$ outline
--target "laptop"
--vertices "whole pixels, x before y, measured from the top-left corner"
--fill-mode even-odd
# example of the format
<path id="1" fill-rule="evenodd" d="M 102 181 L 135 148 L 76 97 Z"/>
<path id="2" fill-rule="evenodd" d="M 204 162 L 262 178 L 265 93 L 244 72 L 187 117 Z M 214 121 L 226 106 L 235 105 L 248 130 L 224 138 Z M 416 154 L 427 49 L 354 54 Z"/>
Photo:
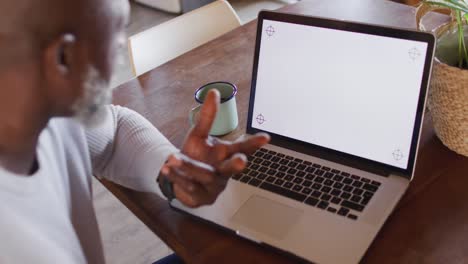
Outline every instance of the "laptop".
<path id="1" fill-rule="evenodd" d="M 413 177 L 433 58 L 435 37 L 431 34 L 402 29 L 288 14 L 262 11 L 259 15 L 247 128 L 247 135 L 265 131 L 273 137 L 271 143 L 250 156 L 247 170 L 231 179 L 227 187 L 214 204 L 196 209 L 187 208 L 174 199 L 172 206 L 235 232 L 238 236 L 279 249 L 301 259 L 316 263 L 358 263 L 407 189 Z"/>

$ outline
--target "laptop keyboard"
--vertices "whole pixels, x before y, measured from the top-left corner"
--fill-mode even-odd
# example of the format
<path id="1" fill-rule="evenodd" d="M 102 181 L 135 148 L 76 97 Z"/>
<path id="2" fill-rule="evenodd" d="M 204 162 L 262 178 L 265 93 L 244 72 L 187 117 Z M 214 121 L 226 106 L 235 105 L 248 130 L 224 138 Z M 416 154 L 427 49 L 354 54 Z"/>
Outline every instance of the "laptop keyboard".
<path id="1" fill-rule="evenodd" d="M 359 215 L 365 208 L 381 185 L 379 181 L 373 181 L 366 178 L 303 160 L 262 148 L 256 151 L 253 155 L 249 157 L 249 166 L 240 174 L 233 176 L 233 179 L 304 203 L 353 220 L 357 220 Z"/>

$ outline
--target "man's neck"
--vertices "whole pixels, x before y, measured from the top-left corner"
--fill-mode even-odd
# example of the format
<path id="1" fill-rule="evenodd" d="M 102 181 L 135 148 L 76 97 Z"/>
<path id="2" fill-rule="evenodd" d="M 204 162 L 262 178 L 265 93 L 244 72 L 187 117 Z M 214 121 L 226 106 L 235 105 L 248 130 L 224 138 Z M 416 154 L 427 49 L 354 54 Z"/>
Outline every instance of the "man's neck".
<path id="1" fill-rule="evenodd" d="M 31 170 L 34 166 L 36 159 L 36 152 L 39 136 L 47 124 L 52 115 L 48 108 L 43 92 L 37 84 L 40 79 L 32 68 L 37 67 L 29 63 L 25 63 L 8 68 L 3 68 L 0 74 L 0 83 L 2 87 L 0 90 L 0 167 L 16 174 L 25 175 L 31 174 Z"/>
<path id="2" fill-rule="evenodd" d="M 30 151 L 20 155 L 16 157 L 12 155 L 6 156 L 0 156 L 0 167 L 12 173 L 20 175 L 28 176 L 33 174 L 38 168 L 38 162 L 36 159 L 35 151 Z"/>
<path id="3" fill-rule="evenodd" d="M 14 126 L 5 126 L 4 123 L 0 122 L 0 166 L 10 172 L 21 175 L 29 175 L 34 172 L 34 168 L 36 163 L 36 153 L 39 136 L 41 132 L 47 124 L 46 120 L 41 122 L 37 119 L 33 121 L 26 122 L 22 125 Z"/>

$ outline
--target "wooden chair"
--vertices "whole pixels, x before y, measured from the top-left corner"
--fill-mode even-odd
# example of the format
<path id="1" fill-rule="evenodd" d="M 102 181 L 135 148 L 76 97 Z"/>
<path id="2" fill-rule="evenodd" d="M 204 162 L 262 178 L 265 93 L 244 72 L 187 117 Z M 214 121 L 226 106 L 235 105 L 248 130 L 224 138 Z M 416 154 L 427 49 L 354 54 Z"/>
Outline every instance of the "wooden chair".
<path id="1" fill-rule="evenodd" d="M 236 28 L 241 25 L 241 21 L 230 4 L 224 0 L 219 0 L 190 12 L 182 15 L 162 24 L 154 27 L 130 37 L 128 42 L 130 58 L 135 76 L 138 76 L 167 62 Z"/>

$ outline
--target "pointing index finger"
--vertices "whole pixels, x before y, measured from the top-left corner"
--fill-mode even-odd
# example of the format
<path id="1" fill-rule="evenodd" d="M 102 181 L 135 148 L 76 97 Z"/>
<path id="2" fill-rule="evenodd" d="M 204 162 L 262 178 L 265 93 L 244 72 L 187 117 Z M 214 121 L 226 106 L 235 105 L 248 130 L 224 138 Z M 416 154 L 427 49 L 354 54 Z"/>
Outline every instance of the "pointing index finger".
<path id="1" fill-rule="evenodd" d="M 208 92 L 203 105 L 199 115 L 198 121 L 194 127 L 191 133 L 193 135 L 202 138 L 207 138 L 208 136 L 216 116 L 219 107 L 220 97 L 220 93 L 215 89 L 213 89 Z"/>

